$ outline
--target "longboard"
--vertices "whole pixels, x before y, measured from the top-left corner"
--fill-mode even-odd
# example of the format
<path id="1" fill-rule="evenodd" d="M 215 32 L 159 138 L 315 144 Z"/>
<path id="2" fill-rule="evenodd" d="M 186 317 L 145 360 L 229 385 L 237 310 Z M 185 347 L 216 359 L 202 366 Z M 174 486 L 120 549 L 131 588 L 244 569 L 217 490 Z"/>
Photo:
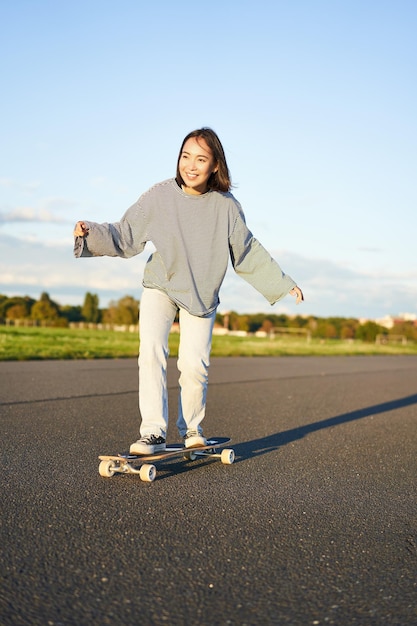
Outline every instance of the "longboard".
<path id="1" fill-rule="evenodd" d="M 166 450 L 150 455 L 131 455 L 128 453 L 123 453 L 115 456 L 109 455 L 99 455 L 99 472 L 101 476 L 109 478 L 116 473 L 124 473 L 139 474 L 141 480 L 147 482 L 153 482 L 156 476 L 156 467 L 152 463 L 177 456 L 181 456 L 187 460 L 194 460 L 200 457 L 206 457 L 219 458 L 223 464 L 229 465 L 233 463 L 235 458 L 234 450 L 223 447 L 230 441 L 230 438 L 219 437 L 209 439 L 206 446 L 202 446 L 187 448 L 181 444 L 177 444 L 167 445 Z"/>

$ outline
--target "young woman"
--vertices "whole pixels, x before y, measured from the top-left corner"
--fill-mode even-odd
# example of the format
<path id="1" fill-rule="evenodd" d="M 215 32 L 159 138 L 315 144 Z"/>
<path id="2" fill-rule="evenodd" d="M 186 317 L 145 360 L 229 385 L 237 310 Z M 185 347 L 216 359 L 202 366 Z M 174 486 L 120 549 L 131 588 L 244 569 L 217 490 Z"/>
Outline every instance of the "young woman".
<path id="1" fill-rule="evenodd" d="M 75 257 L 108 256 L 131 257 L 143 251 L 146 242 L 152 241 L 156 249 L 147 262 L 143 279 L 143 292 L 140 304 L 139 403 L 141 416 L 140 437 L 130 448 L 131 454 L 151 454 L 165 448 L 168 419 L 167 387 L 166 380 L 168 349 L 168 336 L 175 317 L 179 313 L 180 341 L 178 361 L 179 377 L 179 398 L 177 428 L 187 448 L 205 444 L 201 424 L 205 414 L 209 362 L 213 327 L 219 299 L 219 293 L 230 259 L 235 271 L 258 290 L 272 305 L 289 293 L 300 303 L 304 298 L 302 291 L 253 236 L 247 227 L 241 206 L 230 192 L 231 180 L 223 148 L 217 135 L 209 127 L 190 132 L 184 139 L 178 157 L 176 177 L 157 184 L 144 193 L 127 211 L 119 222 L 110 224 L 80 221 L 75 225 Z"/>

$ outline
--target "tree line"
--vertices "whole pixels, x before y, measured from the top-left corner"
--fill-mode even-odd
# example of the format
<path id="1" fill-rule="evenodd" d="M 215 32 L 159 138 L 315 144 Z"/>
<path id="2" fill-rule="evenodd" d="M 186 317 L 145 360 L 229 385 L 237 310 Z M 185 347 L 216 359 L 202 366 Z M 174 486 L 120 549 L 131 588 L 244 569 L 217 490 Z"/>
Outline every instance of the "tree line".
<path id="1" fill-rule="evenodd" d="M 51 299 L 48 293 L 43 292 L 38 301 L 28 296 L 20 296 L 8 297 L 0 294 L 0 323 L 4 324 L 17 321 L 27 321 L 38 322 L 46 326 L 66 327 L 71 323 L 83 322 L 95 324 L 124 325 L 138 324 L 139 301 L 130 296 L 125 296 L 116 302 L 111 302 L 107 308 L 100 308 L 98 295 L 87 292 L 84 299 L 83 305 L 72 306 L 67 304 L 63 306 Z"/>
<path id="2" fill-rule="evenodd" d="M 217 313 L 216 323 L 229 331 L 242 331 L 250 333 L 262 331 L 267 334 L 288 329 L 294 332 L 298 329 L 314 338 L 327 339 L 358 340 L 374 343 L 377 337 L 401 336 L 408 340 L 417 341 L 417 327 L 411 322 L 402 322 L 389 330 L 373 321 L 362 323 L 357 319 L 353 318 L 334 317 L 322 318 L 314 316 L 289 316 L 285 314 L 264 313 L 250 314 L 240 314 L 234 311 L 224 313 Z M 51 299 L 48 293 L 43 292 L 38 300 L 25 296 L 8 297 L 0 294 L 0 324 L 30 323 L 48 326 L 65 327 L 73 323 L 81 323 L 111 325 L 137 325 L 140 301 L 127 294 L 117 301 L 110 301 L 108 308 L 100 308 L 98 295 L 87 292 L 81 306 L 61 305 Z"/>

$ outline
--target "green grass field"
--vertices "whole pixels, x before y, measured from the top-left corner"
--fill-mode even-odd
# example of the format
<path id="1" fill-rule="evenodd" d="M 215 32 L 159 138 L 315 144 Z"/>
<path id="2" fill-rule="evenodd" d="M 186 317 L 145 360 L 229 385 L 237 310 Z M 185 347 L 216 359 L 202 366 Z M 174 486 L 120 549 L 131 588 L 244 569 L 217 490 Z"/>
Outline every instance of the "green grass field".
<path id="1" fill-rule="evenodd" d="M 34 327 L 18 327 L 0 326 L 0 361 L 56 359 L 85 359 L 138 357 L 138 338 L 136 333 L 89 329 L 69 329 Z M 313 339 L 308 342 L 305 338 L 280 336 L 273 339 L 267 338 L 227 336 L 215 336 L 213 338 L 212 356 L 269 356 L 292 355 L 334 355 L 417 354 L 417 344 L 410 342 L 406 345 L 392 344 L 379 345 L 355 341 L 327 340 Z M 172 333 L 169 340 L 170 356 L 176 356 L 178 352 L 179 334 Z"/>

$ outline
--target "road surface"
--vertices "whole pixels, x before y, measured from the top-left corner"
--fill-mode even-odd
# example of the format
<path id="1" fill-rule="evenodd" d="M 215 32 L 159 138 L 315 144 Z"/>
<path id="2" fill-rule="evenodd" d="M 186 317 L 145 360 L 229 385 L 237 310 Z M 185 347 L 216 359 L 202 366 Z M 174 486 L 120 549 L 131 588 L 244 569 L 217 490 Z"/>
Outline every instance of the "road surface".
<path id="1" fill-rule="evenodd" d="M 404 626 L 417 624 L 416 593 L 417 569 L 416 488 L 417 466 L 417 357 L 355 357 L 213 358 L 211 367 L 205 435 L 230 436 L 237 458 L 231 467 L 212 460 L 185 462 L 179 458 L 160 466 L 154 483 L 142 483 L 138 476 L 123 475 L 103 479 L 98 472 L 98 455 L 121 452 L 138 436 L 136 360 L 0 362 L 1 480 L 1 548 L 0 623 L 5 626 L 36 625 L 226 625 L 347 625 Z M 170 439 L 177 441 L 175 426 L 177 379 L 175 359 L 169 361 Z"/>

